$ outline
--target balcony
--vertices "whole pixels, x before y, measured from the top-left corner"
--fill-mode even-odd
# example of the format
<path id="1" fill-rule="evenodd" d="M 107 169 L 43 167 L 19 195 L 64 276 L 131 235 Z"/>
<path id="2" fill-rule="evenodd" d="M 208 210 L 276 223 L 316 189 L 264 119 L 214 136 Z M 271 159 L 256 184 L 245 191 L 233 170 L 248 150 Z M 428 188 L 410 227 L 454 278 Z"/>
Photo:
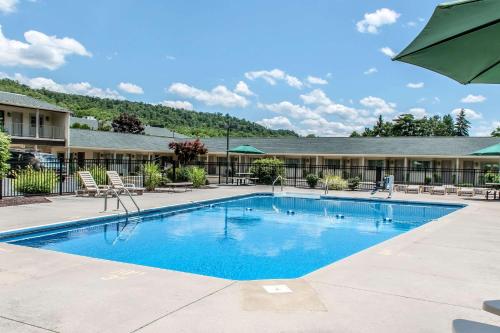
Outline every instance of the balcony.
<path id="1" fill-rule="evenodd" d="M 36 127 L 31 126 L 27 127 L 22 123 L 12 123 L 5 127 L 6 132 L 10 135 L 14 137 L 36 138 Z M 65 132 L 63 127 L 57 126 L 44 126 L 39 126 L 38 138 L 49 139 L 64 139 Z"/>

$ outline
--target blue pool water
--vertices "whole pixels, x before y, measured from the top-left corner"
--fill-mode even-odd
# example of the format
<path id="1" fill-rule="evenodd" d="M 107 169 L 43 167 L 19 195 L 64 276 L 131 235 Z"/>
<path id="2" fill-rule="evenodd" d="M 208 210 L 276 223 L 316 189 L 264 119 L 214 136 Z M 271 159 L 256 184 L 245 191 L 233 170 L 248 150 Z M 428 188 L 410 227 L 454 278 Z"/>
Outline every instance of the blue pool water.
<path id="1" fill-rule="evenodd" d="M 141 222 L 120 220 L 68 229 L 40 232 L 3 240 L 15 244 L 80 255 L 224 278 L 240 280 L 284 278 L 296 278 L 457 210 L 460 206 L 343 199 L 316 199 L 293 197 L 275 197 L 267 195 L 258 195 L 218 202 L 211 205 L 194 206 L 180 211 L 169 211 L 146 214 Z"/>

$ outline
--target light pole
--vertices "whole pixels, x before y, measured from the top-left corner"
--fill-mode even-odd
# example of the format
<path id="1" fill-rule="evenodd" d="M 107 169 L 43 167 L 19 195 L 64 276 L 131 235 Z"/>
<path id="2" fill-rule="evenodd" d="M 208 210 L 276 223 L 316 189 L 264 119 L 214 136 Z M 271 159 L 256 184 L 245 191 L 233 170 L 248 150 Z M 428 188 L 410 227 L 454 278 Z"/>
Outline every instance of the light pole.
<path id="1" fill-rule="evenodd" d="M 229 114 L 226 114 L 227 120 L 225 127 L 226 129 L 226 184 L 228 184 L 229 169 L 230 165 L 229 156 L 229 138 L 231 125 L 230 122 Z"/>

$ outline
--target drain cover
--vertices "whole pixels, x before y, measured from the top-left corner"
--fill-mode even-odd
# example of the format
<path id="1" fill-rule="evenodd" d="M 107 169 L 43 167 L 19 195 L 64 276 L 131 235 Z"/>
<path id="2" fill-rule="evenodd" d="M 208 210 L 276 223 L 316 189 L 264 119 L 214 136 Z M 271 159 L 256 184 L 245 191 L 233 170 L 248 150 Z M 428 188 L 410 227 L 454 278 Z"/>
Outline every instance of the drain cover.
<path id="1" fill-rule="evenodd" d="M 286 285 L 266 285 L 262 286 L 266 292 L 271 294 L 282 293 L 292 293 L 292 290 Z"/>

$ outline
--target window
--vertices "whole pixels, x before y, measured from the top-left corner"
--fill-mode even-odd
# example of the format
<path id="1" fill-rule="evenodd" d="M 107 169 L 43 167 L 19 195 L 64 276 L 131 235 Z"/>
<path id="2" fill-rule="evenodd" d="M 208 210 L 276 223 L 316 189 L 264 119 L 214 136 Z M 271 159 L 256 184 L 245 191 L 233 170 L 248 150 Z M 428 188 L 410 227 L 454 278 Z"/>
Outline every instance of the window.
<path id="1" fill-rule="evenodd" d="M 4 111 L 0 110 L 0 130 L 4 129 L 5 124 L 4 119 L 5 115 L 4 117 Z"/>
<path id="2" fill-rule="evenodd" d="M 328 167 L 339 168 L 340 168 L 341 164 L 341 160 L 337 159 L 327 159 L 326 158 L 325 163 Z"/>
<path id="3" fill-rule="evenodd" d="M 378 167 L 383 167 L 384 165 L 384 160 L 368 160 L 368 166 L 370 169 L 374 169 Z"/>
<path id="4" fill-rule="evenodd" d="M 498 172 L 499 170 L 499 164 L 497 163 L 486 162 L 482 162 L 481 165 L 481 170 L 485 171 L 486 172 Z"/>
<path id="5" fill-rule="evenodd" d="M 286 159 L 285 162 L 285 164 L 290 165 L 295 165 L 299 166 L 301 161 L 298 159 Z"/>
<path id="6" fill-rule="evenodd" d="M 423 161 L 413 160 L 415 161 L 411 161 L 411 168 L 413 168 L 418 170 L 429 169 L 431 166 L 431 162 L 429 161 Z"/>

